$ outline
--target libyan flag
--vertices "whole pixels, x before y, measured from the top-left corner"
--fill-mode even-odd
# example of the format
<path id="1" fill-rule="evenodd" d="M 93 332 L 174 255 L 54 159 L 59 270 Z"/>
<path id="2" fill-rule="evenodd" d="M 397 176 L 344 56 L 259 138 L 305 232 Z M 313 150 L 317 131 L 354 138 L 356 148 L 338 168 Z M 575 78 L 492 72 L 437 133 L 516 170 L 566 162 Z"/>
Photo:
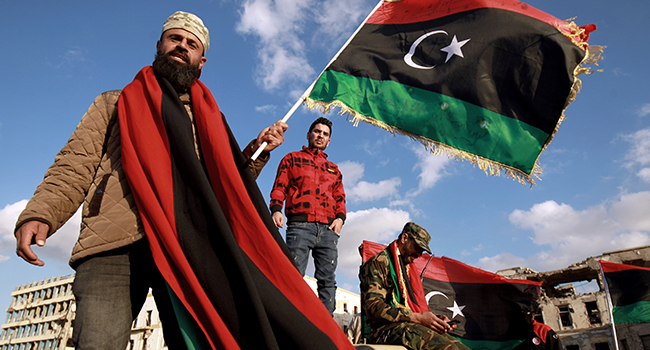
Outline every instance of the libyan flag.
<path id="1" fill-rule="evenodd" d="M 425 253 L 421 257 L 415 260 L 413 265 L 419 277 L 424 269 L 423 286 L 429 310 L 437 315 L 445 315 L 450 319 L 457 322 L 457 328 L 449 333 L 472 350 L 511 350 L 523 342 L 530 333 L 530 326 L 526 328 L 521 307 L 531 306 L 533 300 L 539 297 L 541 282 L 511 279 L 485 271 L 446 257 L 432 257 Z M 373 242 L 364 241 L 363 259 L 367 260 L 374 251 L 379 252 L 384 246 Z"/>
<path id="2" fill-rule="evenodd" d="M 650 323 L 650 268 L 621 264 L 600 260 L 601 267 L 611 301 L 612 305 L 612 313 L 615 324 L 627 324 Z"/>
<path id="3" fill-rule="evenodd" d="M 524 183 L 535 184 L 532 176 L 541 173 L 537 160 L 553 138 L 563 118 L 565 109 L 574 98 L 581 85 L 577 75 L 590 72 L 586 64 L 596 64 L 602 52 L 602 47 L 588 47 L 587 38 L 596 25 L 580 27 L 573 23 L 567 23 L 517 0 L 398 0 L 381 2 L 317 79 L 305 100 L 309 109 L 321 107 L 325 111 L 341 106 L 341 113 L 348 113 L 356 123 L 363 121 L 418 140 L 436 154 L 446 153 L 459 159 L 469 160 L 491 175 L 505 174 Z"/>

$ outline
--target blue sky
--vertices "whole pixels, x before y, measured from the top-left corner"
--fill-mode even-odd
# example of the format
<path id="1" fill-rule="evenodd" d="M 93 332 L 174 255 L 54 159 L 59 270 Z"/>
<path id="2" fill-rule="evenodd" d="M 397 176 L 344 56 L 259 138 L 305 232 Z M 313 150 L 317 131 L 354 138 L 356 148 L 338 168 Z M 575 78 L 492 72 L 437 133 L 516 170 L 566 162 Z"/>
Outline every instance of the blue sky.
<path id="1" fill-rule="evenodd" d="M 521 265 L 539 271 L 558 269 L 607 251 L 650 244 L 650 98 L 647 93 L 649 42 L 645 25 L 650 19 L 650 4 L 644 0 L 611 1 L 533 0 L 526 2 L 561 19 L 575 18 L 577 25 L 596 24 L 599 29 L 591 34 L 590 44 L 607 46 L 599 67 L 604 71 L 582 77 L 583 90 L 569 107 L 558 134 L 539 161 L 545 173 L 532 189 L 505 177 L 489 177 L 470 164 L 428 154 L 421 144 L 363 123 L 356 127 L 335 113 L 328 115 L 334 121 L 332 141 L 326 152 L 342 168 L 348 201 L 348 219 L 340 235 L 338 286 L 358 292 L 358 246 L 363 239 L 389 243 L 407 221 L 415 221 L 430 230 L 434 255 L 444 255 L 490 271 Z M 103 91 L 123 88 L 143 66 L 152 63 L 163 20 L 178 9 L 201 16 L 211 32 L 211 45 L 201 79 L 212 91 L 241 145 L 247 143 L 263 128 L 283 117 L 377 2 L 337 0 L 158 1 L 25 1 L 3 2 L 0 18 L 3 76 L 0 93 L 0 309 L 9 303 L 8 295 L 17 285 L 73 272 L 66 264 L 78 232 L 79 218 L 75 216 L 37 252 L 47 266 L 34 268 L 15 256 L 14 224 L 17 216 L 94 98 Z M 290 120 L 285 143 L 276 150 L 257 182 L 268 199 L 278 162 L 284 154 L 305 145 L 307 128 L 319 114 L 301 106 Z"/>

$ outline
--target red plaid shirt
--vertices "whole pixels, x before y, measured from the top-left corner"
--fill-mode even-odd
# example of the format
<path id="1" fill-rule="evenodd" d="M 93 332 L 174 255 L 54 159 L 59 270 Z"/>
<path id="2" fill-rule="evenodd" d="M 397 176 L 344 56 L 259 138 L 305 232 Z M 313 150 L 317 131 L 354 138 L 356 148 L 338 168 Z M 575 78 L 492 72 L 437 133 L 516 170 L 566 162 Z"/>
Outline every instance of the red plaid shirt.
<path id="1" fill-rule="evenodd" d="M 309 149 L 303 145 L 303 150 L 289 153 L 283 158 L 278 167 L 277 174 L 271 194 L 270 207 L 271 212 L 281 211 L 285 199 L 287 203 L 285 213 L 289 222 L 293 221 L 330 223 L 338 217 L 345 221 L 346 215 L 345 195 L 342 180 L 342 175 L 337 166 L 333 163 L 327 160 L 327 154 L 318 149 Z"/>

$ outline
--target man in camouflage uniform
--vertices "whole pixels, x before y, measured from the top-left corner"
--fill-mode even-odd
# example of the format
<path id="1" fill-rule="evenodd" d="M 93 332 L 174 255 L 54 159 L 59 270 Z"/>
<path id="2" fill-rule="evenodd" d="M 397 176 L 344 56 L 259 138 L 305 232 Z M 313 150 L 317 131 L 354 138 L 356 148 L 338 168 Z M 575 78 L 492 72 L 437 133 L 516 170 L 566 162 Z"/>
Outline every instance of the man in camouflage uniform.
<path id="1" fill-rule="evenodd" d="M 438 316 L 428 311 L 419 313 L 411 310 L 405 302 L 401 303 L 394 298 L 397 287 L 391 275 L 391 265 L 389 252 L 390 246 L 369 259 L 362 265 L 359 276 L 361 293 L 362 311 L 367 316 L 367 322 L 371 329 L 369 343 L 403 345 L 409 349 L 418 350 L 467 350 L 468 348 L 447 333 L 457 326 L 448 324 L 449 320 L 447 316 Z M 431 253 L 429 248 L 430 236 L 426 230 L 417 224 L 409 222 L 404 227 L 397 239 L 390 245 L 396 245 L 401 265 L 405 267 L 421 256 L 424 251 Z"/>

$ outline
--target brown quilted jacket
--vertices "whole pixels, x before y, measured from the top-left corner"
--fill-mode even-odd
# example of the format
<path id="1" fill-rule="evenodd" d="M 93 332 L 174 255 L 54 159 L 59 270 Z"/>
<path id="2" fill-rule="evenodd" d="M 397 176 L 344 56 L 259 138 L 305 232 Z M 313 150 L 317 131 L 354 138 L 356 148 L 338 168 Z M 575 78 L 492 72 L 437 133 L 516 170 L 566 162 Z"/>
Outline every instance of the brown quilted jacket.
<path id="1" fill-rule="evenodd" d="M 83 201 L 82 219 L 79 237 L 73 249 L 69 264 L 74 268 L 79 260 L 100 253 L 128 245 L 144 237 L 144 230 L 140 220 L 134 200 L 122 168 L 120 140 L 120 130 L 117 114 L 117 102 L 121 91 L 114 90 L 103 93 L 97 97 L 84 116 L 66 144 L 56 156 L 54 162 L 45 173 L 44 180 L 40 183 L 25 209 L 19 216 L 16 226 L 16 230 L 26 221 L 37 220 L 49 225 L 48 237 L 58 230 L 77 210 Z M 269 156 L 259 158 L 248 166 L 256 177 L 269 159 Z M 181 97 L 191 119 L 192 115 L 188 94 Z M 244 157 L 252 156 L 251 145 L 254 140 L 244 150 Z"/>

